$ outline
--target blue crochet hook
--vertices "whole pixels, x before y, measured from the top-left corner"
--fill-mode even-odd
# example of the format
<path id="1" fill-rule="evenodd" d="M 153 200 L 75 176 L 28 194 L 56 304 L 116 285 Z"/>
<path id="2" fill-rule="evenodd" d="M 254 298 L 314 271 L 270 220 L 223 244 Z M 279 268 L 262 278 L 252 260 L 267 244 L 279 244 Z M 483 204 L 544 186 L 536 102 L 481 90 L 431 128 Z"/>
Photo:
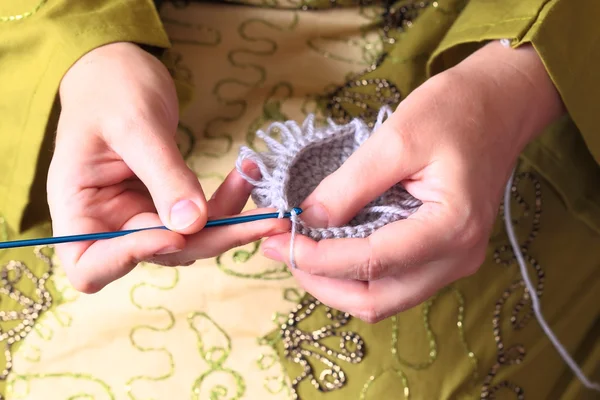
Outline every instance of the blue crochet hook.
<path id="1" fill-rule="evenodd" d="M 48 245 L 84 241 L 92 241 L 115 238 L 142 231 L 156 229 L 169 229 L 164 226 L 157 226 L 155 227 L 144 228 L 129 230 L 125 230 L 113 232 L 106 232 L 89 234 L 62 236 L 56 237 L 0 242 L 0 249 L 5 249 L 22 247 Z M 278 212 L 270 213 L 242 216 L 211 220 L 206 223 L 205 227 L 213 227 L 231 225 L 273 218 L 279 218 L 280 214 Z M 297 215 L 302 214 L 302 209 L 298 208 L 294 208 L 291 212 L 284 213 L 284 218 L 290 218 L 293 212 Z"/>

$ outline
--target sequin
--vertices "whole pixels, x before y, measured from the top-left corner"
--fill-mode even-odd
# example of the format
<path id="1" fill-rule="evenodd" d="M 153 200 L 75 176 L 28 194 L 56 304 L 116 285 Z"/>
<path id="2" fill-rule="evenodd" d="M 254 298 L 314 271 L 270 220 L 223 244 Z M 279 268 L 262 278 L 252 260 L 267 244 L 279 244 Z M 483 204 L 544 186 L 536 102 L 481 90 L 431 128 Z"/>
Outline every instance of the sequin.
<path id="1" fill-rule="evenodd" d="M 362 362 L 364 354 L 364 342 L 361 336 L 354 332 L 341 330 L 349 321 L 352 317 L 347 313 L 335 311 L 328 307 L 323 308 L 328 319 L 331 323 L 311 332 L 304 331 L 299 328 L 299 324 L 313 313 L 321 303 L 308 295 L 289 315 L 287 321 L 282 324 L 280 331 L 284 349 L 284 357 L 296 364 L 301 365 L 303 372 L 291 381 L 291 393 L 293 399 L 299 399 L 297 392 L 298 385 L 305 380 L 309 380 L 313 387 L 320 392 L 327 392 L 339 389 L 346 384 L 346 375 L 339 363 L 340 361 L 354 364 Z M 339 337 L 339 350 L 334 350 L 321 343 L 325 338 Z M 311 361 L 321 363 L 325 368 L 317 378 Z"/>
<path id="2" fill-rule="evenodd" d="M 324 96 L 325 106 L 332 119 L 338 123 L 347 123 L 354 117 L 360 118 L 368 123 L 372 127 L 379 111 L 384 106 L 396 107 L 404 97 L 398 88 L 391 80 L 381 77 L 369 77 L 368 75 L 376 70 L 386 59 L 389 55 L 389 46 L 395 43 L 397 34 L 411 27 L 422 11 L 429 6 L 429 2 L 421 1 L 400 4 L 392 3 L 387 3 L 380 17 L 380 25 L 381 37 L 384 44 L 382 53 L 366 68 L 361 72 L 352 77 L 344 84 Z"/>
<path id="3" fill-rule="evenodd" d="M 28 11 L 18 14 L 11 15 L 5 16 L 0 16 L 0 22 L 9 22 L 20 21 L 26 18 L 30 17 L 38 12 L 47 2 L 47 0 L 40 0 L 38 4 L 32 9 Z"/>
<path id="4" fill-rule="evenodd" d="M 494 384 L 494 379 L 500 369 L 512 365 L 522 363 L 526 355 L 526 348 L 519 343 L 507 348 L 501 331 L 502 310 L 508 299 L 515 294 L 518 290 L 523 289 L 523 294 L 512 311 L 510 319 L 511 325 L 514 330 L 520 330 L 532 319 L 533 315 L 531 304 L 530 294 L 524 286 L 523 280 L 519 279 L 511 284 L 502 294 L 495 304 L 492 322 L 492 327 L 497 353 L 497 361 L 490 369 L 484 380 L 481 390 L 481 399 L 487 400 L 494 399 L 497 392 L 503 390 L 507 390 L 514 393 L 516 399 L 521 400 L 525 399 L 525 392 L 520 386 L 508 381 L 502 381 Z M 518 209 L 522 210 L 520 218 L 512 222 L 516 227 L 527 218 L 532 216 L 531 228 L 527 237 L 520 246 L 527 263 L 533 267 L 537 276 L 537 296 L 542 296 L 544 287 L 545 274 L 538 262 L 529 253 L 530 246 L 539 233 L 542 210 L 542 198 L 541 183 L 532 172 L 522 172 L 515 177 L 511 190 Z M 498 247 L 495 251 L 493 257 L 496 263 L 505 267 L 514 266 L 516 258 L 509 245 L 505 244 Z M 533 208 L 519 192 L 519 184 L 525 180 L 534 188 Z M 501 214 L 505 207 L 501 206 Z"/>
<path id="5" fill-rule="evenodd" d="M 13 368 L 12 351 L 12 345 L 22 340 L 31 332 L 40 316 L 50 308 L 53 300 L 50 292 L 47 287 L 48 281 L 53 272 L 54 265 L 49 255 L 44 252 L 50 247 L 38 247 L 34 249 L 35 256 L 49 267 L 38 278 L 24 262 L 10 260 L 0 271 L 0 296 L 9 298 L 17 304 L 12 310 L 0 311 L 0 342 L 4 342 L 4 367 L 0 374 L 0 380 L 6 380 Z M 24 281 L 32 285 L 35 289 L 32 295 L 23 293 L 19 288 Z"/>

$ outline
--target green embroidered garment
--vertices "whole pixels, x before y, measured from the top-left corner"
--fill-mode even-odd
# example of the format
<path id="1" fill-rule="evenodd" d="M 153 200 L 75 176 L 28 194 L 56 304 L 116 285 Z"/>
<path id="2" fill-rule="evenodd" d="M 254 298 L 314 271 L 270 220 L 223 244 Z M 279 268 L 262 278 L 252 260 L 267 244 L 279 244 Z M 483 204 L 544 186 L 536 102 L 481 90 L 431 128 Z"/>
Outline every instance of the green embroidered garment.
<path id="1" fill-rule="evenodd" d="M 430 76 L 456 64 L 488 40 L 509 39 L 514 47 L 531 42 L 539 52 L 566 105 L 569 116 L 558 122 L 524 151 L 515 182 L 513 210 L 519 236 L 549 323 L 589 377 L 600 380 L 600 306 L 596 294 L 600 289 L 600 208 L 600 115 L 595 109 L 600 99 L 600 44 L 596 22 L 600 5 L 583 0 L 457 0 L 384 2 L 265 0 L 230 2 L 172 2 L 163 4 L 158 13 L 150 0 L 0 0 L 0 234 L 4 240 L 50 235 L 44 186 L 59 106 L 55 98 L 61 77 L 80 56 L 101 45 L 126 40 L 157 50 L 175 78 L 183 109 L 178 135 L 181 150 L 209 195 L 232 167 L 240 144 L 256 147 L 255 131 L 273 122 L 291 118 L 300 121 L 311 112 L 343 122 L 357 115 L 370 122 L 382 105 L 395 105 Z M 532 317 L 531 306 L 500 220 L 491 239 L 486 260 L 479 273 L 449 286 L 421 306 L 371 326 L 322 305 L 301 291 L 283 266 L 260 257 L 257 243 L 184 268 L 162 268 L 144 265 L 95 296 L 75 294 L 49 249 L 19 249 L 1 252 L 0 295 L 0 337 L 6 346 L 0 393 L 8 399 L 145 399 L 149 398 L 346 399 L 594 398 L 576 381 Z"/>

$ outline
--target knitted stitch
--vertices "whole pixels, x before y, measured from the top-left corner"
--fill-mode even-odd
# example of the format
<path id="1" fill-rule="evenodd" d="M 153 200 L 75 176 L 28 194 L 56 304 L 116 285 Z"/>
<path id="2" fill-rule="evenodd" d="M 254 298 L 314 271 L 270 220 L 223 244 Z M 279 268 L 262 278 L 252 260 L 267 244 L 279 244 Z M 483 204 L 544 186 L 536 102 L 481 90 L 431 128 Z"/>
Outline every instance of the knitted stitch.
<path id="1" fill-rule="evenodd" d="M 236 165 L 241 175 L 254 186 L 251 197 L 257 206 L 275 208 L 281 213 L 299 206 L 323 179 L 338 169 L 369 137 L 391 114 L 390 108 L 382 108 L 372 132 L 364 121 L 356 119 L 345 125 L 338 125 L 329 119 L 327 126 L 316 127 L 314 115 L 309 115 L 300 127 L 295 121 L 273 123 L 266 132 L 258 131 L 256 135 L 266 143 L 268 152 L 257 152 L 247 147 L 242 147 Z M 299 218 L 296 225 L 297 232 L 316 240 L 335 238 L 363 238 L 369 236 L 376 230 L 390 223 L 407 217 L 416 211 L 421 202 L 409 194 L 401 185 L 397 184 L 365 207 L 346 226 L 322 228 L 312 228 Z M 241 167 L 243 160 L 250 160 L 258 166 L 262 176 L 260 180 L 254 180 L 242 171 Z M 280 142 L 273 138 L 274 134 L 280 134 Z"/>

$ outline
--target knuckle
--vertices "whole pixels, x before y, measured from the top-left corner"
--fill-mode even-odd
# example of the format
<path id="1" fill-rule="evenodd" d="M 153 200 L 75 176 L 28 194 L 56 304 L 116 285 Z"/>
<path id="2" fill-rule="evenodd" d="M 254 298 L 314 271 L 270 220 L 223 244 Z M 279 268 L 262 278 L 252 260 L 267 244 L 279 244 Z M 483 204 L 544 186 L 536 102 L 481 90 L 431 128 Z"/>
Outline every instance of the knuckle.
<path id="1" fill-rule="evenodd" d="M 425 82 L 423 86 L 428 88 L 427 89 L 431 92 L 439 95 L 440 98 L 447 98 L 448 93 L 455 93 L 460 91 L 464 91 L 469 77 L 462 73 L 453 69 L 448 69 L 442 74 L 438 74 Z M 444 104 L 438 101 L 437 104 Z"/>
<path id="2" fill-rule="evenodd" d="M 396 121 L 395 120 L 391 127 L 391 134 L 387 135 L 386 140 L 388 144 L 386 147 L 388 151 L 393 152 L 392 157 L 388 157 L 385 159 L 392 160 L 396 164 L 389 167 L 396 169 L 402 167 L 406 162 L 405 157 L 398 157 L 397 154 L 409 155 L 414 152 L 410 149 L 413 147 L 412 143 L 413 139 L 411 133 L 411 129 L 407 123 Z"/>
<path id="3" fill-rule="evenodd" d="M 173 114 L 164 103 L 163 99 L 159 97 L 152 101 L 145 100 L 141 101 L 135 98 L 120 102 L 118 111 L 110 115 L 103 116 L 99 124 L 104 134 L 111 138 L 120 137 L 126 135 L 146 135 L 151 127 L 164 127 L 168 126 L 174 130 L 176 126 L 172 127 L 174 119 L 171 114 Z"/>
<path id="4" fill-rule="evenodd" d="M 369 281 L 373 281 L 381 278 L 385 273 L 387 267 L 382 261 L 382 259 L 380 258 L 372 245 L 370 245 L 369 250 L 367 257 L 367 261 L 360 264 L 356 269 L 357 280 Z"/>
<path id="5" fill-rule="evenodd" d="M 87 273 L 89 269 L 81 265 L 70 257 L 68 253 L 65 253 L 64 249 L 60 249 L 56 248 L 56 254 L 59 260 L 60 264 L 66 275 L 72 287 L 79 292 L 87 294 L 94 294 L 101 290 L 103 286 L 92 277 L 90 273 Z"/>
<path id="6" fill-rule="evenodd" d="M 142 139 L 151 131 L 151 127 L 157 124 L 154 122 L 159 121 L 156 110 L 152 110 L 150 105 L 130 100 L 129 104 L 123 106 L 117 112 L 103 116 L 99 123 L 101 131 L 106 141 L 114 146 L 119 143 L 124 139 L 135 138 L 135 143 L 139 144 Z"/>
<path id="7" fill-rule="evenodd" d="M 406 124 L 398 121 L 394 121 L 395 122 L 391 127 L 391 135 L 388 135 L 387 139 L 391 141 L 391 146 L 395 149 L 404 149 L 409 145 L 410 131 Z"/>
<path id="8" fill-rule="evenodd" d="M 465 250 L 472 250 L 482 243 L 486 239 L 485 235 L 486 231 L 482 222 L 482 218 L 470 207 L 466 207 L 459 211 L 454 211 L 452 218 L 455 222 L 456 230 L 455 228 L 454 241 L 458 248 Z"/>
<path id="9" fill-rule="evenodd" d="M 368 263 L 359 263 L 352 269 L 355 271 L 355 275 L 354 279 L 358 280 L 359 281 L 369 281 L 370 279 L 369 277 L 371 273 L 370 270 L 370 262 L 366 262 Z"/>
<path id="10" fill-rule="evenodd" d="M 69 280 L 74 288 L 79 292 L 87 294 L 93 294 L 99 292 L 102 288 L 102 286 L 85 274 L 68 274 Z"/>
<path id="11" fill-rule="evenodd" d="M 111 138 L 131 133 L 140 132 L 144 123 L 147 119 L 146 114 L 141 108 L 133 106 L 128 109 L 122 110 L 120 113 L 113 116 L 107 116 L 103 123 L 103 131 L 107 136 Z"/>
<path id="12" fill-rule="evenodd" d="M 382 321 L 391 316 L 405 311 L 410 309 L 423 302 L 422 293 L 411 297 L 407 297 L 398 301 L 391 307 L 382 308 L 370 301 L 357 312 L 356 317 L 365 322 L 370 324 L 374 324 Z"/>
<path id="13" fill-rule="evenodd" d="M 374 324 L 379 322 L 384 318 L 381 318 L 377 312 L 373 310 L 363 310 L 365 311 L 361 311 L 358 315 L 358 318 L 362 321 L 369 324 Z"/>
<path id="14" fill-rule="evenodd" d="M 370 324 L 374 324 L 384 319 L 383 314 L 379 311 L 377 306 L 373 303 L 369 301 L 366 305 L 365 305 L 356 313 L 356 317 L 366 323 Z"/>
<path id="15" fill-rule="evenodd" d="M 478 249 L 470 253 L 470 259 L 468 263 L 466 263 L 463 269 L 463 277 L 471 276 L 475 274 L 479 270 L 481 266 L 484 262 L 486 257 L 486 250 L 484 246 L 482 250 Z"/>
<path id="16" fill-rule="evenodd" d="M 483 231 L 480 226 L 476 223 L 470 223 L 461 230 L 459 237 L 459 246 L 465 249 L 470 249 L 474 248 L 477 244 L 481 242 L 483 235 Z"/>

